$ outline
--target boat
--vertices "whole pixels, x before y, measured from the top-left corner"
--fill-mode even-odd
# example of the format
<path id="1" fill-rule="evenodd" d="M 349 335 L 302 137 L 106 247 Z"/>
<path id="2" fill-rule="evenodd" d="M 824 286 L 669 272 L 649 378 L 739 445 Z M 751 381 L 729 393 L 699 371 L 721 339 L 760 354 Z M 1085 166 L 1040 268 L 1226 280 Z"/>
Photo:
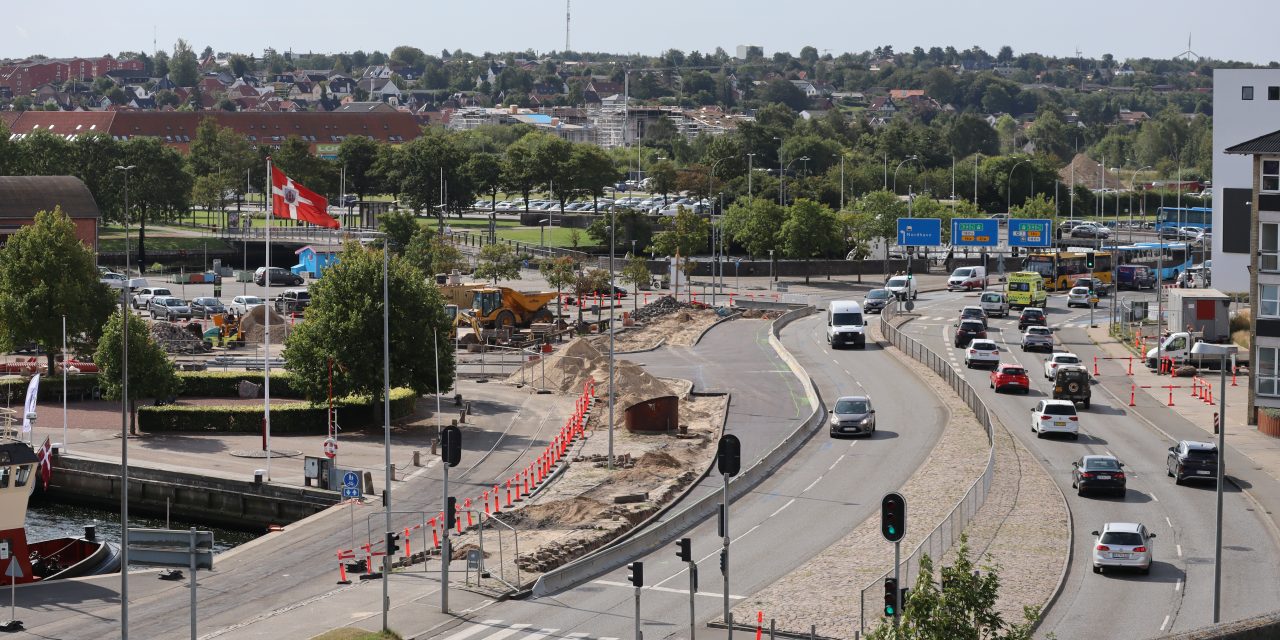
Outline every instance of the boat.
<path id="1" fill-rule="evenodd" d="M 29 499 L 39 479 L 38 467 L 40 459 L 29 444 L 15 439 L 0 440 L 0 585 L 14 581 L 18 584 L 113 573 L 119 571 L 121 563 L 119 545 L 97 539 L 95 526 L 86 526 L 84 537 L 62 537 L 32 542 L 27 541 L 25 525 Z"/>

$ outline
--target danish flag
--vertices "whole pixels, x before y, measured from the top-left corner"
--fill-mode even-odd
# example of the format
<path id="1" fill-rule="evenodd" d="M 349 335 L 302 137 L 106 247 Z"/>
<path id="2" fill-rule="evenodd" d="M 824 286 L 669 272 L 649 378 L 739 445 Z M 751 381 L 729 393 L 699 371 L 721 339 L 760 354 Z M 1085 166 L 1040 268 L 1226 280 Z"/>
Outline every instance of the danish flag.
<path id="1" fill-rule="evenodd" d="M 272 176 L 273 212 L 276 217 L 303 221 L 327 228 L 338 228 L 341 224 L 327 213 L 327 199 L 295 182 L 273 165 L 271 169 Z"/>
<path id="2" fill-rule="evenodd" d="M 52 473 L 51 442 L 48 436 L 44 442 L 38 453 L 39 467 L 39 471 L 40 477 L 43 483 L 43 488 L 47 489 Z"/>

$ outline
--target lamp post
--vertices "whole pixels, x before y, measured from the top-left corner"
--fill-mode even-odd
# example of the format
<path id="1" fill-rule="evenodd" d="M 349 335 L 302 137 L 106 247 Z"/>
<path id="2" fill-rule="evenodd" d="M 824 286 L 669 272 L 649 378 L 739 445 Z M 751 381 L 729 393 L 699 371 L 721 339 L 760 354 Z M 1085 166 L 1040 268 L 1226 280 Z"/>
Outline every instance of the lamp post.
<path id="1" fill-rule="evenodd" d="M 610 242 L 609 265 L 609 299 L 610 307 L 609 320 L 609 392 L 608 415 L 608 454 L 607 467 L 611 472 L 614 468 L 614 420 L 615 398 L 615 330 L 614 321 L 616 294 L 614 258 L 615 254 L 616 228 L 616 208 L 611 212 L 609 230 Z"/>
<path id="2" fill-rule="evenodd" d="M 716 296 L 717 292 L 716 283 L 716 269 L 719 264 L 718 248 L 719 244 L 715 223 L 715 213 L 714 198 L 712 194 L 715 169 L 722 162 L 733 158 L 737 156 L 727 156 L 713 161 L 708 174 L 708 191 L 707 195 L 708 203 L 708 208 L 712 225 L 711 233 L 712 239 L 712 306 L 716 307 Z"/>
<path id="3" fill-rule="evenodd" d="M 784 163 L 784 156 L 782 146 L 782 139 L 779 137 L 773 137 L 773 140 L 778 141 L 779 145 L 778 159 L 779 165 L 779 205 L 784 207 L 785 174 Z"/>
<path id="4" fill-rule="evenodd" d="M 129 261 L 130 252 L 129 239 L 129 173 L 136 165 L 116 165 L 115 170 L 124 171 L 124 201 L 123 222 L 125 242 L 125 279 L 122 283 L 121 312 L 122 324 L 122 410 L 121 449 L 121 503 L 120 510 L 121 532 L 120 554 L 121 562 L 121 588 L 120 592 L 122 640 L 128 640 L 128 544 L 128 445 L 129 399 L 128 354 L 130 310 L 129 289 L 130 270 Z"/>
<path id="5" fill-rule="evenodd" d="M 782 180 L 780 190 L 780 205 L 785 207 L 786 195 L 786 185 L 785 178 L 786 172 L 790 170 L 790 166 L 797 161 L 807 161 L 810 159 L 806 156 L 795 158 L 785 164 L 782 174 Z"/>
<path id="6" fill-rule="evenodd" d="M 1219 345 L 1200 342 L 1193 346 L 1191 353 L 1195 355 L 1218 355 L 1220 364 L 1219 417 L 1217 432 L 1217 465 L 1215 537 L 1214 577 L 1212 622 L 1216 624 L 1220 621 L 1221 598 L 1222 550 L 1223 485 L 1225 476 L 1226 373 L 1228 356 L 1232 356 L 1238 351 L 1235 345 Z"/>
<path id="7" fill-rule="evenodd" d="M 1149 165 L 1146 165 L 1134 171 L 1131 177 L 1129 193 L 1129 243 L 1133 244 L 1133 228 L 1134 226 L 1132 197 L 1135 189 L 1136 177 L 1139 172 L 1153 168 Z M 1145 203 L 1145 196 L 1142 201 Z"/>
<path id="8" fill-rule="evenodd" d="M 841 165 L 840 196 L 840 210 L 843 211 L 845 207 L 845 156 L 842 152 L 839 156 Z M 834 153 L 832 157 L 835 157 Z"/>
<path id="9" fill-rule="evenodd" d="M 539 221 L 538 223 L 540 231 L 540 247 L 545 250 L 545 229 L 547 225 L 550 221 L 550 214 L 548 214 L 548 218 Z"/>
<path id="10" fill-rule="evenodd" d="M 753 159 L 756 154 L 754 153 L 747 153 L 748 161 L 748 203 L 749 205 L 753 203 Z"/>
<path id="11" fill-rule="evenodd" d="M 1029 162 L 1029 159 L 1022 159 L 1015 163 L 1008 173 L 1006 181 L 1007 193 L 1007 198 L 1006 213 L 1011 213 L 1011 177 L 1014 170 L 1021 165 Z"/>
<path id="12" fill-rule="evenodd" d="M 908 157 L 899 163 L 895 169 L 893 173 L 893 191 L 896 196 L 896 178 L 898 171 L 902 165 L 908 162 L 918 160 L 917 155 L 913 155 Z"/>

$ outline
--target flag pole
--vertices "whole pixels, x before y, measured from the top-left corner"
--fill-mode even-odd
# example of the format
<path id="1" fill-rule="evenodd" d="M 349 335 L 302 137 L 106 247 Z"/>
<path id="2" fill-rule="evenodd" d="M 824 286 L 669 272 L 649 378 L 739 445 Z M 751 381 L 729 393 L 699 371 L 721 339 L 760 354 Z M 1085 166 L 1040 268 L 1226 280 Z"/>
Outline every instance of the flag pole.
<path id="1" fill-rule="evenodd" d="M 266 188 L 269 192 L 267 200 L 265 227 L 265 243 L 264 282 L 267 292 L 264 298 L 264 375 L 264 444 L 266 455 L 266 470 L 267 480 L 271 481 L 271 441 L 270 420 L 271 416 L 270 383 L 270 347 L 271 343 L 270 330 L 271 319 L 270 292 L 270 270 L 271 266 L 270 253 L 270 244 L 272 221 L 274 214 L 274 185 L 271 158 L 267 157 Z"/>

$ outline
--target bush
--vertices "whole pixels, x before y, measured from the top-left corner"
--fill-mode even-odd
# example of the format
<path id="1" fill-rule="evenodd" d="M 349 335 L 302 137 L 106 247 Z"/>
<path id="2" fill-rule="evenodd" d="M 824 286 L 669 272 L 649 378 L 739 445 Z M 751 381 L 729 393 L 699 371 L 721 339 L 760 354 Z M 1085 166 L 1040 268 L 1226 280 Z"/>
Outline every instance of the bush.
<path id="1" fill-rule="evenodd" d="M 164 405 L 138 407 L 138 427 L 145 432 L 195 432 L 260 433 L 262 428 L 263 408 L 256 405 L 215 405 L 193 406 Z M 276 434 L 325 434 L 328 428 L 326 417 L 327 405 L 304 402 L 290 402 L 272 406 L 272 432 Z M 343 398 L 334 400 L 339 422 L 347 431 L 377 424 L 381 417 L 381 407 L 372 405 L 368 398 Z M 393 420 L 413 415 L 418 395 L 410 389 L 398 388 L 391 391 L 391 412 Z"/>
<path id="2" fill-rule="evenodd" d="M 20 405 L 24 402 L 27 388 L 30 378 L 26 376 L 14 375 L 0 376 L 0 391 L 7 406 Z M 69 397 L 74 399 L 78 397 L 91 397 L 98 385 L 97 374 L 77 374 L 67 378 L 67 392 Z M 38 398 L 43 401 L 61 400 L 63 384 L 61 376 L 42 376 L 38 393 Z"/>
<path id="3" fill-rule="evenodd" d="M 227 371 L 197 371 L 195 372 L 179 372 L 178 376 L 181 383 L 181 395 L 191 397 L 234 398 L 239 397 L 238 386 L 241 381 L 248 381 L 261 386 L 263 379 L 262 373 Z M 300 394 L 293 389 L 291 373 L 285 371 L 276 371 L 271 374 L 271 387 L 273 397 L 302 398 Z"/>
<path id="4" fill-rule="evenodd" d="M 1251 309 L 1241 309 L 1229 319 L 1229 329 L 1232 334 L 1238 331 L 1249 331 L 1251 322 Z"/>

